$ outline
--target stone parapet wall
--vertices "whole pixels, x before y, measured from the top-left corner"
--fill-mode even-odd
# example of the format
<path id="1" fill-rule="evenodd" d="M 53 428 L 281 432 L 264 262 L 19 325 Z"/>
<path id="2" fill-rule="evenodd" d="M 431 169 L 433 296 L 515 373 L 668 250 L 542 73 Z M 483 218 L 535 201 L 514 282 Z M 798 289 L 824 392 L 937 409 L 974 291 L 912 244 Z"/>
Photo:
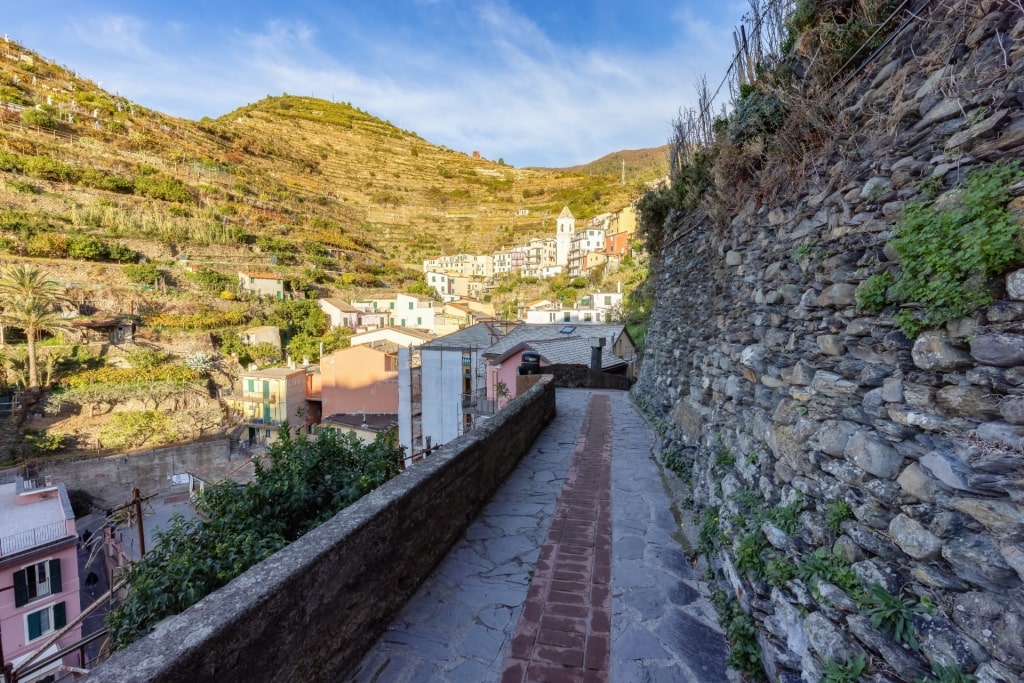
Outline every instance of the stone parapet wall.
<path id="1" fill-rule="evenodd" d="M 666 453 L 685 471 L 698 515 L 715 510 L 724 540 L 713 554 L 718 579 L 757 621 L 765 668 L 772 681 L 819 681 L 828 663 L 866 658 L 875 681 L 912 681 L 925 677 L 936 663 L 975 673 L 983 683 L 1020 681 L 1024 669 L 1024 272 L 1019 265 L 997 285 L 997 300 L 971 316 L 910 339 L 896 327 L 891 309 L 875 315 L 858 308 L 854 292 L 869 276 L 895 266 L 888 242 L 907 202 L 922 200 L 925 185 L 946 190 L 937 201 L 956 201 L 956 185 L 973 170 L 1024 155 L 1024 8 L 1013 2 L 960 2 L 932 3 L 916 27 L 899 36 L 837 99 L 850 136 L 816 157 L 809 153 L 799 193 L 775 193 L 769 187 L 718 224 L 700 211 L 674 218 L 653 272 L 656 304 L 635 396 L 663 426 Z M 872 627 L 867 611 L 844 591 L 815 577 L 771 581 L 737 553 L 742 535 L 760 532 L 766 547 L 797 566 L 819 548 L 837 553 L 855 572 L 863 588 L 879 583 L 891 596 L 907 595 L 921 649 L 900 645 L 889 631 Z M 790 504 L 800 508 L 797 530 L 787 534 L 770 521 L 751 529 L 752 505 L 767 510 Z M 1019 221 L 1024 209 L 1020 182 L 1009 207 Z"/>
<path id="2" fill-rule="evenodd" d="M 89 683 L 265 681 L 342 681 L 462 533 L 555 413 L 555 385 L 546 377 L 479 428 L 457 438 L 301 538 L 177 616 L 164 620 L 148 635 L 85 676 Z"/>

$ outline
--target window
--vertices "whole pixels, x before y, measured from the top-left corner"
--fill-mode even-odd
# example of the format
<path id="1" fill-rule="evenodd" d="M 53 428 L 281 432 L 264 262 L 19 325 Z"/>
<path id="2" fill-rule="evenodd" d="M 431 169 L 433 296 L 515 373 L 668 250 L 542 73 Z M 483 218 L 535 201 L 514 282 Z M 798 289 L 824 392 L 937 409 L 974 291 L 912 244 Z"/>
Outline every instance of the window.
<path id="1" fill-rule="evenodd" d="M 59 558 L 32 564 L 14 573 L 15 606 L 19 607 L 35 599 L 61 592 L 61 571 Z"/>
<path id="2" fill-rule="evenodd" d="M 25 618 L 27 637 L 27 642 L 30 642 L 64 627 L 66 623 L 66 609 L 64 601 L 46 607 L 41 610 L 27 614 Z"/>
<path id="3" fill-rule="evenodd" d="M 408 305 L 409 310 L 413 310 L 414 308 L 414 302 L 410 301 Z"/>
<path id="4" fill-rule="evenodd" d="M 604 299 L 604 305 L 606 306 L 610 306 L 611 304 L 611 296 L 605 296 Z"/>
<path id="5" fill-rule="evenodd" d="M 416 322 L 417 326 L 422 325 L 422 319 L 421 317 L 417 317 Z"/>
<path id="6" fill-rule="evenodd" d="M 396 302 L 393 301 L 389 302 L 389 308 L 392 310 L 396 309 L 395 308 L 395 303 Z"/>

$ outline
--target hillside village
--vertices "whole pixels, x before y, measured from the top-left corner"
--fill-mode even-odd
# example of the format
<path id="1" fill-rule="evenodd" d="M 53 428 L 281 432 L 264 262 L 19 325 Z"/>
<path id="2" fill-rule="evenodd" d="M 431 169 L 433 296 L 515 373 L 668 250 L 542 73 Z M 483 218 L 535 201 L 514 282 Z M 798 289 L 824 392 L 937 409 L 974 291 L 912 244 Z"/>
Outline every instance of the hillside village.
<path id="1" fill-rule="evenodd" d="M 62 658 L 77 665 L 98 652 L 105 608 L 97 608 L 115 570 L 129 571 L 154 533 L 174 523 L 167 514 L 141 515 L 142 502 L 196 516 L 188 497 L 221 484 L 248 483 L 255 493 L 260 470 L 294 437 L 355 453 L 365 449 L 363 492 L 486 422 L 546 373 L 569 385 L 586 386 L 596 375 L 621 388 L 635 380 L 639 344 L 626 329 L 628 296 L 646 275 L 631 202 L 642 185 L 658 176 L 640 166 L 638 186 L 625 187 L 626 161 L 620 175 L 517 169 L 435 146 L 351 107 L 304 98 L 272 98 L 215 121 L 181 122 L 106 92 L 6 37 L 0 48 L 0 192 L 0 277 L 5 294 L 0 315 L 0 566 L 12 565 L 15 600 L 0 599 L 1 658 L 38 681 L 57 674 L 63 659 L 33 660 L 71 642 L 88 650 Z M 389 145 L 388 176 L 396 185 L 374 187 L 380 144 Z M 126 455 L 134 474 L 103 471 Z M 588 217 L 579 230 L 569 204 Z M 365 163 L 347 161 L 373 148 Z M 46 314 L 28 323 L 28 311 Z M 77 594 L 90 595 L 78 610 Z M 28 631 L 13 625 L 28 618 Z"/>
<path id="2" fill-rule="evenodd" d="M 349 106 L 291 97 L 271 98 L 193 128 L 102 95 L 83 80 L 7 46 L 3 117 L 0 299 L 3 364 L 0 452 L 14 467 L 0 470 L 0 658 L 31 683 L 63 675 L 100 683 L 253 680 L 453 681 L 672 680 L 843 683 L 1020 683 L 1024 678 L 1024 168 L 1024 8 L 1019 0 L 804 1 L 755 2 L 737 33 L 734 59 L 717 90 L 698 83 L 698 104 L 674 121 L 667 184 L 646 177 L 636 185 L 505 165 L 439 148 Z M 142 556 L 148 503 L 167 532 Z M 81 87 L 98 102 L 91 115 L 69 110 Z M 125 140 L 155 119 L 148 150 Z M 99 555 L 114 573 L 90 574 L 86 561 Z M 95 163 L 72 151 L 79 145 L 104 150 Z M 176 157 L 198 173 L 174 176 Z M 369 166 L 387 155 L 398 171 Z M 50 91 L 25 89 L 46 75 Z"/>

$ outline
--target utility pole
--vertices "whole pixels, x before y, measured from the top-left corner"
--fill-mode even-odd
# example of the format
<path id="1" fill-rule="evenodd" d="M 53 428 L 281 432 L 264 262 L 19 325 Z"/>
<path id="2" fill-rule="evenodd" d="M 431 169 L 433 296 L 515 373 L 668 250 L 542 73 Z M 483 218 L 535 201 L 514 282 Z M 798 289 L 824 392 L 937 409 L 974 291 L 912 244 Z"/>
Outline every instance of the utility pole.
<path id="1" fill-rule="evenodd" d="M 136 486 L 133 490 L 133 498 L 132 503 L 134 506 L 139 537 L 140 559 L 145 555 L 145 539 L 142 514 L 142 497 L 139 489 Z"/>

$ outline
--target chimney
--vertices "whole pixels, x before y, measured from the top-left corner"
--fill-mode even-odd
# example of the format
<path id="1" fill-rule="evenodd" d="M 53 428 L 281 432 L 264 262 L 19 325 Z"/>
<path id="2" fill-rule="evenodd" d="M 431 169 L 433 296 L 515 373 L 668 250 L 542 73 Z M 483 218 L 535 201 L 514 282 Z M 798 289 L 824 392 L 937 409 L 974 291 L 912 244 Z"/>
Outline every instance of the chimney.
<path id="1" fill-rule="evenodd" d="M 604 337 L 591 337 L 589 338 L 591 349 L 591 358 L 590 369 L 597 371 L 601 371 L 602 367 L 601 357 L 602 355 L 602 349 L 605 345 L 606 341 Z"/>

